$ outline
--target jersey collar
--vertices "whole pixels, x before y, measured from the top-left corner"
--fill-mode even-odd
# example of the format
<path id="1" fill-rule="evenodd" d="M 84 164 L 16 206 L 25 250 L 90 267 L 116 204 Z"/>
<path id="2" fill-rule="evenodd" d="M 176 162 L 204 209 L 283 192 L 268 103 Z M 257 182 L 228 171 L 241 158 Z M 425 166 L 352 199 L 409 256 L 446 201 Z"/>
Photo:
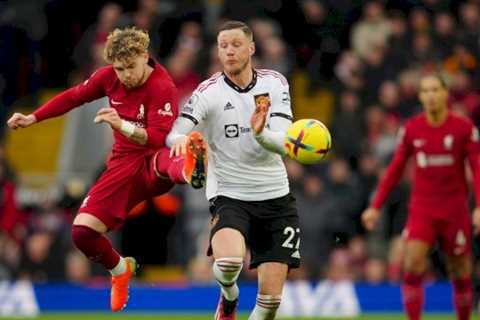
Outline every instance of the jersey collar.
<path id="1" fill-rule="evenodd" d="M 252 72 L 252 79 L 250 83 L 244 88 L 242 88 L 237 85 L 231 80 L 227 77 L 227 76 L 223 71 L 222 73 L 224 77 L 224 81 L 232 88 L 238 92 L 241 93 L 245 93 L 249 91 L 256 85 L 257 81 L 257 74 L 256 70 L 253 69 Z"/>
<path id="2" fill-rule="evenodd" d="M 159 64 L 154 58 L 150 57 L 149 56 L 147 64 L 153 68 L 155 69 L 155 67 Z"/>

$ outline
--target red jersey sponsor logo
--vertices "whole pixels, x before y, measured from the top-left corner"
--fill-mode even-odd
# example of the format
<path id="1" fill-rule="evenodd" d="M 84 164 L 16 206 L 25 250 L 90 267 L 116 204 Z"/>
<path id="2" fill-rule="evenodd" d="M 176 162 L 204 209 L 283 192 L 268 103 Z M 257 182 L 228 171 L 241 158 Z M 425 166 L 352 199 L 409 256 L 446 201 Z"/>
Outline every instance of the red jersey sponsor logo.
<path id="1" fill-rule="evenodd" d="M 416 156 L 417 161 L 417 165 L 421 168 L 432 167 L 436 167 L 449 166 L 453 165 L 455 161 L 453 156 L 449 154 L 434 154 L 428 155 L 423 152 L 418 152 Z"/>
<path id="2" fill-rule="evenodd" d="M 171 109 L 171 104 L 168 102 L 167 102 L 164 107 L 163 109 L 159 109 L 158 112 L 159 115 L 164 116 L 173 116 L 173 113 Z"/>

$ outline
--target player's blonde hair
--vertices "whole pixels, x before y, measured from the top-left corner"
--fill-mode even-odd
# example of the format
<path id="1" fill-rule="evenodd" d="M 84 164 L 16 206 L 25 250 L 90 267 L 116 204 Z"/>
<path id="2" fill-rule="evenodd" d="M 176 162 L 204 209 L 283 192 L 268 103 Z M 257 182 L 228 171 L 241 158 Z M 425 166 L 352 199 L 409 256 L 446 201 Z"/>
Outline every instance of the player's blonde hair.
<path id="1" fill-rule="evenodd" d="M 103 54 L 104 58 L 107 63 L 112 63 L 116 60 L 127 61 L 143 53 L 147 53 L 150 41 L 148 33 L 135 27 L 130 27 L 123 29 L 116 29 L 110 33 L 107 39 Z"/>

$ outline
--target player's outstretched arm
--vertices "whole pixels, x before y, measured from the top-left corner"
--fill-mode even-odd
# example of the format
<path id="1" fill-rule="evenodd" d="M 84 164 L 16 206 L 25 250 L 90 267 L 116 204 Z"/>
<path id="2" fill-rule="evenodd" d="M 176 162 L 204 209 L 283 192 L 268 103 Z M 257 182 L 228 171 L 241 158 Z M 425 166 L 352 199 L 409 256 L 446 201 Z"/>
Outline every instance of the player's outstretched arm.
<path id="1" fill-rule="evenodd" d="M 178 118 L 177 117 L 166 139 L 166 144 L 170 149 L 170 157 L 182 155 L 185 155 L 186 151 L 187 135 L 197 126 L 201 126 L 204 120 L 208 118 L 208 111 L 212 104 L 210 103 L 205 94 L 195 90 L 192 95 L 182 109 Z"/>
<path id="2" fill-rule="evenodd" d="M 473 182 L 474 192 L 476 201 L 476 207 L 473 212 L 472 222 L 474 229 L 474 233 L 479 236 L 480 232 L 480 156 L 478 152 L 478 141 L 477 146 L 470 148 L 470 150 L 467 149 L 468 155 L 468 161 L 469 161 L 473 177 Z M 471 151 L 476 150 L 477 151 Z"/>
<path id="3" fill-rule="evenodd" d="M 51 99 L 35 111 L 34 114 L 38 122 L 62 115 L 75 108 L 87 103 L 105 96 L 104 85 L 111 82 L 111 78 L 113 73 L 112 69 L 108 67 L 103 67 L 94 72 L 91 77 L 82 83 L 64 91 Z"/>
<path id="4" fill-rule="evenodd" d="M 8 127 L 14 130 L 18 129 L 19 128 L 26 128 L 37 122 L 36 118 L 33 114 L 25 115 L 21 113 L 14 113 L 11 117 L 7 122 Z"/>
<path id="5" fill-rule="evenodd" d="M 269 151 L 277 153 L 283 156 L 287 155 L 286 154 L 285 143 L 284 144 L 285 137 L 285 133 L 287 128 L 290 123 L 287 123 L 287 126 L 282 130 L 284 128 L 278 128 L 282 131 L 275 131 L 277 128 L 273 128 L 269 129 L 265 127 L 268 111 L 268 107 L 264 105 L 259 105 L 261 106 L 257 106 L 251 118 L 251 127 L 254 133 L 255 138 L 259 144 Z"/>
<path id="6" fill-rule="evenodd" d="M 393 188 L 397 185 L 402 176 L 407 160 L 412 152 L 411 143 L 411 139 L 409 136 L 408 124 L 403 128 L 399 130 L 398 139 L 399 142 L 394 154 L 393 159 L 389 165 L 379 184 L 374 197 L 369 207 L 380 209 Z"/>
<path id="7" fill-rule="evenodd" d="M 117 111 L 114 109 L 109 107 L 105 107 L 100 109 L 94 119 L 94 123 L 106 123 L 110 125 L 113 130 L 117 130 L 125 136 L 141 145 L 145 145 L 148 139 L 148 135 L 145 129 L 138 127 L 131 123 L 120 118 Z"/>
<path id="8" fill-rule="evenodd" d="M 470 120 L 469 122 L 469 132 L 467 133 L 468 137 L 466 141 L 465 148 L 466 153 L 469 164 L 472 172 L 473 180 L 473 184 L 476 203 L 476 207 L 473 212 L 472 221 L 474 228 L 474 232 L 476 235 L 480 234 L 480 139 L 478 130 Z"/>
<path id="9" fill-rule="evenodd" d="M 283 157 L 288 153 L 285 147 L 285 139 L 286 133 L 293 120 L 292 115 L 288 82 L 281 74 L 274 72 L 276 80 L 276 89 L 272 93 L 271 100 L 269 95 L 261 95 L 255 96 L 255 103 L 256 107 L 254 112 L 251 117 L 250 122 L 251 127 L 254 132 L 254 136 L 257 142 L 264 148 L 269 151 L 279 154 Z"/>
<path id="10" fill-rule="evenodd" d="M 392 190 L 397 184 L 403 174 L 404 168 L 411 152 L 410 143 L 406 130 L 402 129 L 399 133 L 399 144 L 396 150 L 392 161 L 388 167 L 377 188 L 377 190 L 368 208 L 362 213 L 362 222 L 365 228 L 369 231 L 374 229 L 380 217 L 381 212 L 380 209 L 383 204 Z"/>

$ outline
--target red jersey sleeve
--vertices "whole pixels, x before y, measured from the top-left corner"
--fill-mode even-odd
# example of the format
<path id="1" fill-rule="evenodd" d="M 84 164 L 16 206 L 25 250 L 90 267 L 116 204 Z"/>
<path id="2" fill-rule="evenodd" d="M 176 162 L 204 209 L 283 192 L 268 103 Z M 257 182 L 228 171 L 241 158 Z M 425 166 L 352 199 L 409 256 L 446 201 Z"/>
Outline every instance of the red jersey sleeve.
<path id="1" fill-rule="evenodd" d="M 476 203 L 477 207 L 480 206 L 480 149 L 479 134 L 478 130 L 470 120 L 469 122 L 468 129 L 465 146 L 465 152 L 472 171 L 473 177 L 473 181 L 475 196 Z"/>
<path id="2" fill-rule="evenodd" d="M 167 83 L 168 84 L 163 84 L 159 93 L 149 109 L 147 115 L 148 128 L 146 129 L 148 137 L 147 138 L 147 145 L 151 147 L 158 148 L 165 146 L 165 140 L 172 127 L 174 122 L 178 115 L 178 94 L 177 89 L 173 83 Z"/>
<path id="3" fill-rule="evenodd" d="M 405 165 L 412 151 L 410 134 L 409 124 L 407 123 L 404 128 L 400 129 L 398 136 L 398 145 L 392 161 L 388 167 L 378 186 L 377 190 L 371 204 L 372 207 L 379 209 L 383 204 L 391 191 L 399 181 L 402 176 Z"/>
<path id="4" fill-rule="evenodd" d="M 105 91 L 105 87 L 111 77 L 112 68 L 110 66 L 101 68 L 96 71 L 86 80 L 83 83 L 66 90 L 54 97 L 39 108 L 33 113 L 38 122 L 50 118 L 56 117 L 62 115 L 71 110 L 83 104 L 100 98 L 106 95 Z"/>

